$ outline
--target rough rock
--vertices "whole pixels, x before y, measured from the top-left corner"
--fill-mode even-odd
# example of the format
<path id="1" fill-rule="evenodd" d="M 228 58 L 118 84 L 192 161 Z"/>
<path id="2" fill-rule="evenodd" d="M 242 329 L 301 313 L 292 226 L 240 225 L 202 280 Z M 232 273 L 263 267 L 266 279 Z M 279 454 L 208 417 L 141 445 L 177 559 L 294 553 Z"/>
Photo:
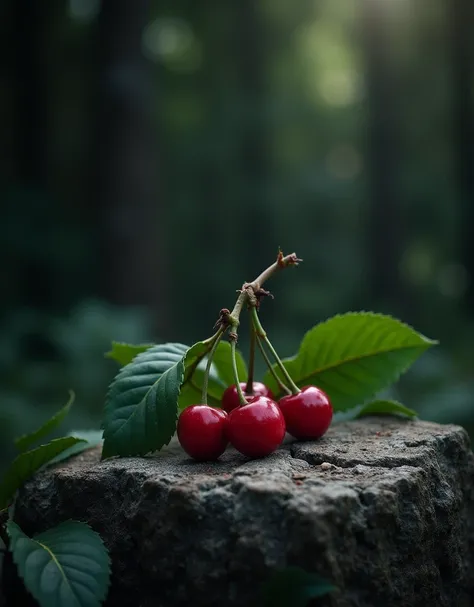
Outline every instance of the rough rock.
<path id="1" fill-rule="evenodd" d="M 268 459 L 250 461 L 230 448 L 217 463 L 193 463 L 175 443 L 153 457 L 100 460 L 100 450 L 91 450 L 44 472 L 26 485 L 18 500 L 15 518 L 27 533 L 35 533 L 69 518 L 87 521 L 99 532 L 110 550 L 113 564 L 113 580 L 107 606 L 159 607 L 224 605 L 241 607 L 261 604 L 258 588 L 273 569 L 296 564 L 333 582 L 337 590 L 317 604 L 344 607 L 466 607 L 473 604 L 474 572 L 474 460 L 466 432 L 457 426 L 375 417 L 333 426 L 322 440 L 311 442 L 288 442 Z"/>

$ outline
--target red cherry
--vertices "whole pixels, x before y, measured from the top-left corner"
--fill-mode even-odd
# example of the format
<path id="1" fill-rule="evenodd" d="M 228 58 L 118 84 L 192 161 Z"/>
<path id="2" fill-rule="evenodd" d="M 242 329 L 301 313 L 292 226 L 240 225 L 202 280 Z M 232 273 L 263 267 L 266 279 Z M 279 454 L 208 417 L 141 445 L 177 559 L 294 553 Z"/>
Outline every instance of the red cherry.
<path id="1" fill-rule="evenodd" d="M 206 405 L 193 405 L 184 409 L 180 415 L 177 427 L 177 433 L 179 441 L 181 445 L 188 455 L 197 460 L 203 461 L 210 460 L 215 460 L 224 452 L 228 442 L 225 433 L 225 427 L 227 423 L 227 413 L 220 409 L 216 409 Z"/>
<path id="2" fill-rule="evenodd" d="M 234 383 L 224 391 L 221 402 L 222 407 L 228 414 L 234 409 L 240 406 L 240 401 L 236 385 Z M 240 385 L 248 403 L 254 396 L 264 396 L 273 400 L 273 395 L 270 389 L 264 384 L 260 382 L 253 382 L 253 395 L 245 395 L 246 382 L 241 382 Z"/>
<path id="3" fill-rule="evenodd" d="M 279 406 L 285 418 L 287 432 L 298 439 L 314 439 L 319 438 L 325 434 L 331 423 L 333 414 L 333 409 L 328 396 L 321 390 L 315 386 L 305 386 L 299 393 L 282 397 L 279 401 Z"/>
<path id="4" fill-rule="evenodd" d="M 227 438 L 237 450 L 244 455 L 254 458 L 267 456 L 279 447 L 285 435 L 285 420 L 277 404 L 270 398 L 263 396 L 255 396 L 245 405 L 235 408 L 229 415 L 226 430 Z"/>

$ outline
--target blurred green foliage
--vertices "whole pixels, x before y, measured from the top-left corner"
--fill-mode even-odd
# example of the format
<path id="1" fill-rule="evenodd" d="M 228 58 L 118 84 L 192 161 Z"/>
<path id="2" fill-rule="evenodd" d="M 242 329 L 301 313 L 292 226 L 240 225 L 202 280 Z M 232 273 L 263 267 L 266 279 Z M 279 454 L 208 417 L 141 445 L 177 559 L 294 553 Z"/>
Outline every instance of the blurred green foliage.
<path id="1" fill-rule="evenodd" d="M 11 459 L 14 453 L 13 438 L 35 429 L 61 405 L 66 403 L 69 389 L 73 386 L 76 393 L 76 402 L 63 425 L 66 430 L 74 430 L 99 427 L 102 417 L 104 400 L 108 385 L 116 372 L 117 364 L 103 357 L 113 339 L 117 338 L 124 341 L 144 341 L 150 332 L 147 314 L 141 310 L 119 308 L 96 301 L 85 301 L 72 310 L 68 316 L 60 318 L 25 309 L 8 316 L 0 334 L 0 431 L 2 438 L 2 462 Z M 33 355 L 29 351 L 36 342 Z"/>
<path id="2" fill-rule="evenodd" d="M 7 67 L 0 96 L 2 219 L 0 229 L 3 286 L 0 308 L 0 445 L 11 444 L 13 436 L 27 432 L 67 400 L 68 388 L 77 391 L 77 402 L 70 417 L 70 427 L 99 427 L 106 388 L 117 367 L 103 356 L 114 339 L 133 343 L 164 340 L 192 343 L 210 335 L 220 307 L 232 307 L 236 289 L 272 261 L 277 250 L 296 251 L 305 263 L 267 284 L 276 299 L 264 301 L 261 319 L 283 357 L 294 353 L 305 330 L 335 313 L 366 308 L 396 315 L 442 345 L 427 353 L 389 394 L 429 419 L 462 423 L 474 432 L 472 349 L 474 318 L 468 297 L 474 260 L 468 253 L 468 217 L 474 202 L 464 166 L 470 162 L 469 125 L 474 105 L 455 78 L 472 49 L 472 37 L 453 30 L 454 5 L 446 0 L 399 1 L 267 0 L 233 2 L 145 1 L 56 0 L 38 10 L 23 0 L 8 0 L 1 8 L 0 28 Z M 246 351 L 245 331 L 240 346 Z"/>

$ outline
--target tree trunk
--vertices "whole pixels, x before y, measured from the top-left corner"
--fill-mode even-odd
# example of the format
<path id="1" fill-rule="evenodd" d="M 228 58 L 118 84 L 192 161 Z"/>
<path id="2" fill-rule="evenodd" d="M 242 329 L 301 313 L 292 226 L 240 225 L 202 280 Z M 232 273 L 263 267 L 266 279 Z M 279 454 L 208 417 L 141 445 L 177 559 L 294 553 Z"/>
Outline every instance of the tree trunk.
<path id="1" fill-rule="evenodd" d="M 365 52 L 368 123 L 367 156 L 369 171 L 369 197 L 370 207 L 367 236 L 368 260 L 370 270 L 368 284 L 369 300 L 400 313 L 404 307 L 405 292 L 400 279 L 399 266 L 404 244 L 402 219 L 400 215 L 398 178 L 397 169 L 399 162 L 399 143 L 397 135 L 396 92 L 395 80 L 389 55 L 388 28 L 388 18 L 384 4 L 378 0 L 362 0 L 362 33 Z"/>
<path id="2" fill-rule="evenodd" d="M 451 30 L 450 35 L 453 102 L 453 134 L 456 187 L 458 202 L 460 209 L 461 258 L 470 277 L 470 282 L 466 295 L 465 302 L 467 310 L 472 311 L 474 307 L 474 240 L 473 236 L 474 222 L 474 114 L 473 105 L 474 101 L 472 88 L 474 56 L 472 37 L 472 31 L 474 23 L 474 9 L 472 0 L 449 0 L 448 7 Z"/>
<path id="3" fill-rule="evenodd" d="M 10 81 L 13 92 L 13 150 L 14 164 L 13 173 L 15 181 L 26 186 L 37 187 L 44 185 L 47 165 L 47 156 L 45 149 L 47 122 L 47 82 L 45 82 L 45 71 L 43 48 L 44 27 L 47 22 L 48 10 L 33 0 L 10 0 L 9 35 L 10 69 Z"/>
<path id="4" fill-rule="evenodd" d="M 53 3 L 47 6 L 32 0 L 10 0 L 6 17 L 9 25 L 6 31 L 6 47 L 3 56 L 10 70 L 8 75 L 11 97 L 10 159 L 5 161 L 8 173 L 10 205 L 22 207 L 27 216 L 23 227 L 25 231 L 34 214 L 44 217 L 47 213 L 50 201 L 47 194 L 48 140 L 48 87 L 44 48 L 47 25 Z M 54 282 L 53 273 L 42 258 L 38 259 L 19 251 L 18 258 L 10 261 L 13 265 L 17 264 L 14 281 L 18 283 L 18 303 L 44 309 L 53 306 Z"/>
<path id="5" fill-rule="evenodd" d="M 103 0 L 98 22 L 98 113 L 96 149 L 93 168 L 94 186 L 94 198 L 97 202 L 101 267 L 99 292 L 111 302 L 122 305 L 145 305 L 152 310 L 155 328 L 159 331 L 166 327 L 165 311 L 166 299 L 164 284 L 165 264 L 163 233 L 163 204 L 159 194 L 159 164 L 156 129 L 152 119 L 153 90 L 152 67 L 142 53 L 142 35 L 149 18 L 149 0 L 116 0 L 112 2 Z"/>

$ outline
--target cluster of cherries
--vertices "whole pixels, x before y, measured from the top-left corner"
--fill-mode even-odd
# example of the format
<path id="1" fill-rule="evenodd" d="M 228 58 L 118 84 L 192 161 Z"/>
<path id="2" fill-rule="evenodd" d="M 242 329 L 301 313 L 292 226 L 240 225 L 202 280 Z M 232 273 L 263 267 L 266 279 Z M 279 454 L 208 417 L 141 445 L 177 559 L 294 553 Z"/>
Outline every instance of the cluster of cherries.
<path id="1" fill-rule="evenodd" d="M 203 404 L 190 406 L 183 410 L 179 417 L 177 429 L 178 438 L 182 447 L 192 458 L 202 461 L 217 459 L 225 450 L 229 442 L 243 455 L 253 458 L 265 457 L 274 451 L 281 445 L 286 432 L 300 440 L 317 439 L 324 435 L 332 422 L 333 409 L 328 396 L 316 386 L 306 386 L 295 394 L 284 396 L 276 403 L 269 388 L 260 382 L 253 382 L 253 396 L 245 396 L 247 404 L 241 406 L 236 385 L 228 386 L 223 395 L 220 409 Z M 241 383 L 242 390 L 246 389 L 246 383 Z"/>

